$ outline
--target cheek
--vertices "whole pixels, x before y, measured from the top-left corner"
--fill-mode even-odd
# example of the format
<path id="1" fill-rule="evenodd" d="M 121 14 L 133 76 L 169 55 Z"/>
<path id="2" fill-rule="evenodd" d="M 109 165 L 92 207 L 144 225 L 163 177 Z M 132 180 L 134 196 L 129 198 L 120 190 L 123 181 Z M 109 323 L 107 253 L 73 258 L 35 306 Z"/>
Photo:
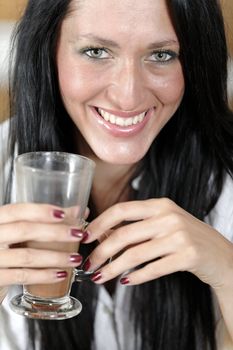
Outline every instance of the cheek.
<path id="1" fill-rule="evenodd" d="M 153 86 L 155 94 L 159 100 L 163 105 L 171 105 L 176 104 L 180 102 L 183 96 L 185 87 L 183 74 L 181 68 L 171 74 L 167 74 L 167 75 L 156 77 L 153 81 Z"/>
<path id="2" fill-rule="evenodd" d="M 81 65 L 77 65 L 77 64 L 68 59 L 67 60 L 61 59 L 63 60 L 58 60 L 58 75 L 60 90 L 63 97 L 65 101 L 71 101 L 75 100 L 77 104 L 77 102 L 84 102 L 90 96 L 94 93 L 96 89 L 96 85 L 98 81 L 98 76 L 96 76 L 94 72 L 87 68 L 85 64 Z"/>
<path id="3" fill-rule="evenodd" d="M 80 74 L 75 73 L 66 69 L 64 70 L 60 70 L 59 75 L 59 80 L 60 90 L 63 97 L 66 101 L 79 100 L 80 102 L 84 100 L 86 96 L 87 92 L 91 88 L 90 83 L 86 80 L 84 75 L 82 71 Z"/>

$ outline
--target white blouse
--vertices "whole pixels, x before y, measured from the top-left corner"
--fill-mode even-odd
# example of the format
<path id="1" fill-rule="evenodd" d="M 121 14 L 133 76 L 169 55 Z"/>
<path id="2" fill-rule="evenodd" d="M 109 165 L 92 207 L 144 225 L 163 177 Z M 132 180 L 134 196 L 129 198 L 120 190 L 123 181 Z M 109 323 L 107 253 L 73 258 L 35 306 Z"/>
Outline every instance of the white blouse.
<path id="1" fill-rule="evenodd" d="M 123 286 L 118 283 L 113 299 L 102 285 L 100 286 L 95 321 L 95 344 L 93 344 L 93 350 L 134 350 L 134 343 L 131 338 L 135 336 L 132 323 L 129 319 L 127 309 L 129 302 L 131 287 Z M 9 305 L 9 301 L 12 297 L 20 292 L 20 287 L 15 287 L 10 289 L 9 293 L 0 307 L 0 350 L 26 350 L 28 342 L 26 328 L 26 319 L 10 310 Z M 231 178 L 227 176 L 222 193 L 215 207 L 206 219 L 206 222 L 210 224 L 229 240 L 233 241 L 233 182 Z M 8 129 L 8 123 L 6 122 L 0 126 L 0 171 L 5 174 L 9 172 L 9 161 L 5 154 Z M 218 314 L 216 334 L 219 342 L 218 347 L 219 350 L 233 350 L 233 345 L 227 332 L 224 326 L 219 312 Z M 2 195 L 5 184 L 1 175 L 0 180 L 0 200 L 3 200 Z M 133 182 L 133 187 L 137 187 L 137 183 Z"/>

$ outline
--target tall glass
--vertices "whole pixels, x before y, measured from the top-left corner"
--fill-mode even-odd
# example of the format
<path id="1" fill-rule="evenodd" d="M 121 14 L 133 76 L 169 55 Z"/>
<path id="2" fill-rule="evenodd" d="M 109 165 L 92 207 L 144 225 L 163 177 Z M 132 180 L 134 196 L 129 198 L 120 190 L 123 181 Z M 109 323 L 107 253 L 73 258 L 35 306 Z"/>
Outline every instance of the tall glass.
<path id="1" fill-rule="evenodd" d="M 45 203 L 56 205 L 62 208 L 70 208 L 75 207 L 76 217 L 69 220 L 68 224 L 77 226 L 82 228 L 84 221 L 84 215 L 87 205 L 90 193 L 94 172 L 95 164 L 92 160 L 78 155 L 61 152 L 33 152 L 20 155 L 16 158 L 15 164 L 16 184 L 16 196 L 17 202 Z M 31 318 L 48 319 L 66 319 L 77 315 L 81 311 L 82 307 L 81 303 L 76 299 L 70 296 L 71 285 L 75 279 L 75 269 L 70 268 L 66 270 L 69 276 L 65 280 L 55 284 L 23 285 L 23 294 L 14 297 L 11 301 L 11 308 L 17 313 Z M 79 243 L 51 242 L 38 242 L 33 241 L 26 242 L 24 246 L 38 249 L 38 259 L 39 259 L 39 249 L 62 251 L 73 253 L 78 251 L 79 247 Z"/>

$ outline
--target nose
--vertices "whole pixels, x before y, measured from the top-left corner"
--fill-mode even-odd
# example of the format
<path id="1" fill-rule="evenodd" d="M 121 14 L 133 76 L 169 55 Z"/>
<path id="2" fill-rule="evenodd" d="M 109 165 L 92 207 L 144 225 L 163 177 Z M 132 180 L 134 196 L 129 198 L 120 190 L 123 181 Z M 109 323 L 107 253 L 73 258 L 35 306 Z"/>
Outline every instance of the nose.
<path id="1" fill-rule="evenodd" d="M 146 100 L 147 90 L 145 84 L 144 85 L 143 69 L 139 64 L 132 60 L 128 60 L 123 62 L 117 67 L 115 69 L 112 75 L 110 83 L 107 90 L 108 98 L 114 108 L 124 111 L 134 111 L 141 108 L 143 106 L 145 106 Z"/>

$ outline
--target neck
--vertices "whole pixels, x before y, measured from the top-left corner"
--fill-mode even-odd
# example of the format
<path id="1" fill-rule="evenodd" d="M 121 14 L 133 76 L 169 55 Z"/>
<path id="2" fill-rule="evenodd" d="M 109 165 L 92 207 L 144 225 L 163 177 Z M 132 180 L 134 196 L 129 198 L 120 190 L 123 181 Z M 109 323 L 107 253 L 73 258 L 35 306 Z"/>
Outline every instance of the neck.
<path id="1" fill-rule="evenodd" d="M 128 185 L 129 180 L 132 175 L 136 165 L 134 164 L 126 165 L 118 164 L 114 164 L 108 163 L 98 158 L 93 152 L 83 139 L 79 136 L 79 140 L 78 149 L 80 154 L 87 157 L 92 159 L 96 164 L 96 166 L 91 195 L 94 206 L 96 210 L 96 216 L 112 205 L 120 201 L 124 201 L 128 200 L 129 191 L 130 189 Z"/>
<path id="2" fill-rule="evenodd" d="M 128 200 L 129 192 L 130 189 L 128 185 L 129 180 L 132 175 L 135 166 L 129 165 L 121 165 L 109 164 L 98 159 L 93 159 L 96 163 L 96 169 L 93 184 L 92 193 L 91 193 L 94 204 L 98 214 L 99 214 L 112 205 L 116 203 Z"/>

